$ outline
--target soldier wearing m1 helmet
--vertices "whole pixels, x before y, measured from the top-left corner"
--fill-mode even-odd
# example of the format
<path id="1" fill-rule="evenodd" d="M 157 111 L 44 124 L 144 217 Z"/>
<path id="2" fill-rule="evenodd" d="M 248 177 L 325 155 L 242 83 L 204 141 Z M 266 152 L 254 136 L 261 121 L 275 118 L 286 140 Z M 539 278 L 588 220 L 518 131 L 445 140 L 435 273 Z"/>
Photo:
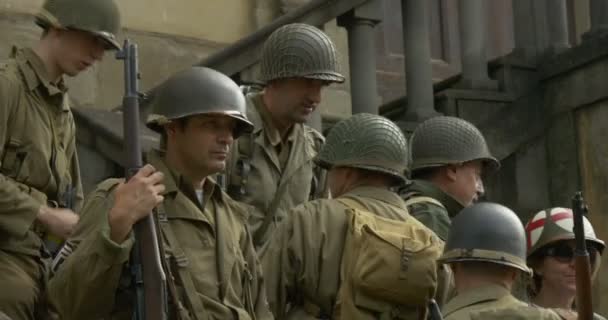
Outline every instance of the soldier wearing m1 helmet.
<path id="1" fill-rule="evenodd" d="M 444 116 L 438 116 L 425 121 L 414 130 L 410 144 L 411 163 L 410 168 L 412 180 L 407 186 L 400 191 L 405 200 L 411 214 L 436 233 L 443 240 L 447 239 L 450 221 L 460 210 L 473 204 L 484 192 L 482 177 L 484 173 L 499 169 L 499 162 L 491 154 L 482 133 L 472 124 L 460 118 Z"/>
<path id="2" fill-rule="evenodd" d="M 133 224 L 153 211 L 158 223 L 168 282 L 170 319 L 273 319 L 267 304 L 261 271 L 247 225 L 248 207 L 233 200 L 210 178 L 225 168 L 227 155 L 234 140 L 250 131 L 252 127 L 245 114 L 245 98 L 236 84 L 228 77 L 214 70 L 200 67 L 192 67 L 171 77 L 161 86 L 152 103 L 152 111 L 147 123 L 148 127 L 160 133 L 162 142 L 161 152 L 154 151 L 147 155 L 148 164 L 126 183 L 115 178 L 102 182 L 86 201 L 80 224 L 66 245 L 71 254 L 62 255 L 63 261 L 50 283 L 50 291 L 63 319 L 132 319 L 133 305 L 130 271 L 127 266 L 134 239 L 132 231 Z"/>
<path id="3" fill-rule="evenodd" d="M 439 255 L 441 242 L 431 231 L 409 215 L 402 199 L 391 189 L 405 180 L 404 173 L 407 166 L 407 141 L 398 127 L 389 120 L 380 116 L 362 113 L 340 122 L 332 128 L 323 147 L 316 160 L 322 166 L 328 170 L 328 182 L 333 198 L 309 201 L 291 210 L 272 235 L 268 247 L 261 256 L 265 276 L 270 307 L 277 319 L 385 319 L 419 319 L 423 314 L 413 300 L 403 301 L 405 296 L 429 298 L 433 296 L 436 285 L 436 259 Z M 428 242 L 418 248 L 437 248 L 436 255 L 431 255 L 427 265 L 433 277 L 412 266 L 409 262 L 420 261 L 415 257 L 409 256 L 404 263 L 401 248 L 404 240 L 410 244 L 421 239 L 403 238 L 396 240 L 399 250 L 389 251 L 386 257 L 376 251 L 379 247 L 360 245 L 356 247 L 371 249 L 370 256 L 360 253 L 360 257 L 380 256 L 395 263 L 354 262 L 353 238 L 348 231 L 353 219 L 349 210 L 361 210 L 370 221 L 378 219 L 394 225 L 407 225 Z M 396 270 L 416 270 L 417 274 L 407 277 Z M 396 292 L 397 299 L 389 299 L 381 292 Z M 356 281 L 354 274 L 366 273 L 362 278 L 375 280 Z M 416 281 L 422 282 L 421 286 L 413 286 Z M 349 268 L 360 267 L 357 272 Z M 387 276 L 372 277 L 379 274 Z M 368 290 L 358 289 L 366 286 Z M 392 235 L 401 233 L 393 231 Z"/>
<path id="4" fill-rule="evenodd" d="M 414 217 L 436 233 L 438 237 L 445 241 L 451 224 L 450 219 L 456 216 L 463 208 L 471 205 L 484 191 L 482 176 L 484 172 L 496 170 L 499 166 L 499 162 L 492 156 L 481 132 L 473 125 L 465 120 L 454 117 L 440 116 L 426 120 L 415 129 L 410 141 L 410 152 L 411 162 L 409 167 L 412 180 L 399 191 L 404 200 L 409 211 Z M 438 288 L 437 301 L 442 306 L 449 298 L 452 293 L 452 285 Z M 449 269 L 443 264 L 438 277 L 446 279 L 439 284 L 450 283 L 451 275 Z"/>
<path id="5" fill-rule="evenodd" d="M 112 0 L 46 0 L 36 17 L 36 23 L 43 29 L 42 36 L 32 48 L 13 48 L 10 59 L 0 64 L 0 176 L 0 260 L 0 285 L 0 309 L 13 319 L 43 319 L 47 317 L 48 305 L 46 295 L 46 284 L 49 256 L 45 240 L 54 239 L 58 242 L 69 236 L 78 220 L 77 213 L 83 199 L 79 165 L 76 150 L 75 125 L 64 80 L 65 76 L 76 76 L 102 58 L 106 50 L 118 48 L 114 37 L 120 28 L 120 18 L 117 6 Z"/>
<path id="6" fill-rule="evenodd" d="M 256 207 L 250 219 L 255 245 L 259 248 L 264 247 L 277 222 L 284 217 L 285 211 L 309 200 L 327 196 L 323 171 L 314 164 L 313 160 L 321 148 L 324 139 L 320 133 L 304 124 L 311 116 L 321 101 L 321 91 L 331 83 L 341 83 L 345 78 L 340 74 L 337 50 L 329 37 L 314 26 L 297 23 L 282 26 L 273 32 L 266 41 L 261 51 L 261 81 L 265 84 L 262 92 L 248 94 L 247 115 L 254 125 L 254 131 L 238 140 L 232 151 L 226 173 L 226 181 L 228 192 L 233 198 Z"/>
<path id="7" fill-rule="evenodd" d="M 444 250 L 438 262 L 450 265 L 454 275 L 456 295 L 441 309 L 446 320 L 501 319 L 561 319 L 556 313 L 550 310 L 532 307 L 514 297 L 511 293 L 515 281 L 522 275 L 530 275 L 530 270 L 526 264 L 526 238 L 524 228 L 518 216 L 511 210 L 501 205 L 493 203 L 479 203 L 464 209 L 454 218 Z"/>

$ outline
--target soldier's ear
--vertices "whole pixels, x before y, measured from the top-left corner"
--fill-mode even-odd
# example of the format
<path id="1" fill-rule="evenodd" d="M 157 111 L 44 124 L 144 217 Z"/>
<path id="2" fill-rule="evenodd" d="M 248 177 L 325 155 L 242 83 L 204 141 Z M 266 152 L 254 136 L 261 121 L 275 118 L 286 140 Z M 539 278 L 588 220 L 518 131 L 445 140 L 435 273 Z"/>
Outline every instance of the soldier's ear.
<path id="1" fill-rule="evenodd" d="M 178 123 L 175 121 L 171 121 L 163 125 L 163 128 L 167 137 L 171 137 L 174 136 L 179 128 L 178 127 Z"/>
<path id="2" fill-rule="evenodd" d="M 453 182 L 457 181 L 458 177 L 458 173 L 459 167 L 458 165 L 447 165 L 441 168 L 442 173 L 447 180 L 451 182 Z"/>

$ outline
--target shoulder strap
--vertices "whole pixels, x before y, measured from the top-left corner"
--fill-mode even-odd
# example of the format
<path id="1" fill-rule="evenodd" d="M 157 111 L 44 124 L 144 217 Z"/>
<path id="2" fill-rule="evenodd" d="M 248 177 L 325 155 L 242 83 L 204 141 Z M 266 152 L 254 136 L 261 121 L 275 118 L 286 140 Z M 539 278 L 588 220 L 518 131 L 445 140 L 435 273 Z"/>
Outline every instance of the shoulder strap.
<path id="1" fill-rule="evenodd" d="M 274 196 L 268 208 L 265 213 L 264 219 L 262 225 L 256 231 L 253 235 L 253 241 L 255 246 L 258 247 L 262 245 L 262 242 L 267 231 L 276 216 L 276 212 L 279 206 L 280 201 L 283 197 L 286 190 L 286 184 L 280 184 L 277 191 Z"/>
<path id="2" fill-rule="evenodd" d="M 162 202 L 157 209 L 159 225 L 162 233 L 167 241 L 172 252 L 172 257 L 175 263 L 177 271 L 185 290 L 185 297 L 189 305 L 192 309 L 192 319 L 199 320 L 205 320 L 200 316 L 208 314 L 200 298 L 198 298 L 198 293 L 195 288 L 193 279 L 188 269 L 189 262 L 176 237 L 168 221 L 164 205 Z M 175 303 L 179 306 L 180 302 L 175 296 L 176 300 Z"/>
<path id="3" fill-rule="evenodd" d="M 255 141 L 253 133 L 249 133 L 243 135 L 236 141 L 235 159 L 231 161 L 232 163 L 227 179 L 227 193 L 236 200 L 240 200 L 246 193 L 249 174 L 251 169 L 251 164 L 253 157 L 253 153 Z"/>
<path id="4" fill-rule="evenodd" d="M 233 159 L 229 160 L 231 161 L 227 177 L 227 184 L 226 191 L 232 198 L 240 202 L 247 192 L 248 179 L 251 168 L 251 163 L 253 159 L 255 144 L 255 128 L 252 132 L 244 134 L 237 139 L 234 143 L 234 148 Z M 252 99 L 256 92 L 250 92 L 245 95 L 247 100 L 246 109 L 247 117 L 254 125 L 256 127 L 260 125 L 255 105 Z"/>
<path id="5" fill-rule="evenodd" d="M 415 196 L 405 201 L 405 207 L 409 207 L 415 204 L 424 203 L 431 203 L 436 205 L 444 209 L 445 209 L 445 206 L 439 201 L 431 197 L 423 196 Z"/>
<path id="6" fill-rule="evenodd" d="M 310 193 L 309 200 L 313 200 L 321 198 L 327 198 L 329 194 L 327 183 L 327 170 L 318 165 L 314 162 L 313 171 L 313 175 Z M 304 125 L 305 130 L 305 134 L 312 140 L 314 146 L 315 152 L 319 153 L 324 143 L 324 137 L 318 132 L 314 128 L 310 128 Z"/>

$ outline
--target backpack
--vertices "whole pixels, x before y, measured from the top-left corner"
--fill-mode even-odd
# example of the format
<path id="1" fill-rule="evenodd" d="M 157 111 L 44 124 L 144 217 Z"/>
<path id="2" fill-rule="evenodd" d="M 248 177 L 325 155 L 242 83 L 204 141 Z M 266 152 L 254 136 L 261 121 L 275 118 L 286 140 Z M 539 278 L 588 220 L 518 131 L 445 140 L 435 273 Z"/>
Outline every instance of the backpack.
<path id="1" fill-rule="evenodd" d="M 336 200 L 347 206 L 348 226 L 341 266 L 341 284 L 334 312 L 334 319 L 425 319 L 429 301 L 434 297 L 437 287 L 437 261 L 443 250 L 443 242 L 429 229 L 412 217 L 403 221 L 384 218 L 364 209 L 355 200 L 342 198 Z"/>

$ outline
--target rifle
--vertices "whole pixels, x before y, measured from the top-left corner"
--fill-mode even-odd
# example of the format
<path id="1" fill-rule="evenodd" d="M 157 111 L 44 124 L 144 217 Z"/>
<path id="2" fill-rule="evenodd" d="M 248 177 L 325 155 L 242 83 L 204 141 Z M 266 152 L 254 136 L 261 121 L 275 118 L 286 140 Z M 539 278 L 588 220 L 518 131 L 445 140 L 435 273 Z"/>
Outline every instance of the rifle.
<path id="1" fill-rule="evenodd" d="M 575 251 L 575 264 L 576 286 L 576 306 L 579 320 L 593 320 L 593 313 L 591 287 L 591 269 L 589 255 L 586 246 L 586 241 L 583 217 L 587 210 L 587 207 L 585 203 L 581 192 L 579 190 L 572 199 L 573 218 L 574 222 L 573 231 L 575 235 L 575 240 L 576 244 Z"/>
<path id="2" fill-rule="evenodd" d="M 131 277 L 133 286 L 135 290 L 135 297 L 134 320 L 167 320 L 167 312 L 166 276 L 162 267 L 156 225 L 152 213 L 136 223 L 134 227 L 135 243 L 130 257 Z M 138 90 L 138 81 L 139 77 L 138 64 L 137 45 L 126 39 L 123 48 L 116 53 L 116 59 L 124 61 L 125 94 L 123 100 L 123 127 L 125 146 L 125 174 L 128 181 L 142 166 L 142 151 L 139 139 L 139 101 L 141 95 Z"/>

